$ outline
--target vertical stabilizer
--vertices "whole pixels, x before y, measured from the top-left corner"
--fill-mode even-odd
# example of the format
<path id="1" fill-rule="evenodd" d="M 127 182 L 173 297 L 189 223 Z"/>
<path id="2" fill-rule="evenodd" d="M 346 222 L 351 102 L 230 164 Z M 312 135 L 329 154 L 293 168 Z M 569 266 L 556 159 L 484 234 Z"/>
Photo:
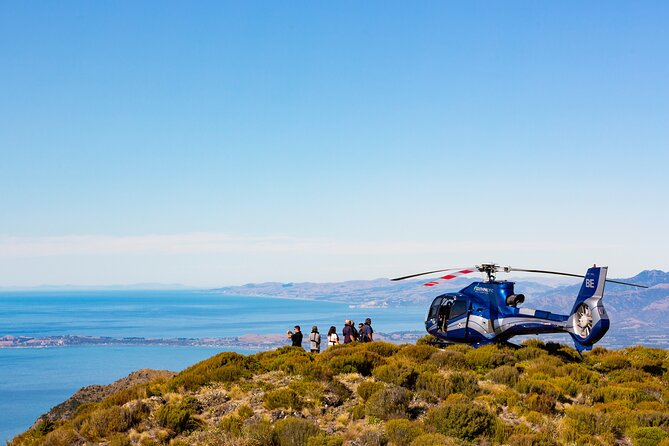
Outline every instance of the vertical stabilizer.
<path id="1" fill-rule="evenodd" d="M 576 300 L 572 308 L 570 316 L 567 322 L 567 329 L 574 341 L 576 348 L 579 352 L 591 349 L 594 343 L 600 340 L 608 330 L 610 323 L 608 316 L 602 302 L 606 280 L 607 271 L 607 267 L 591 267 L 587 272 Z"/>

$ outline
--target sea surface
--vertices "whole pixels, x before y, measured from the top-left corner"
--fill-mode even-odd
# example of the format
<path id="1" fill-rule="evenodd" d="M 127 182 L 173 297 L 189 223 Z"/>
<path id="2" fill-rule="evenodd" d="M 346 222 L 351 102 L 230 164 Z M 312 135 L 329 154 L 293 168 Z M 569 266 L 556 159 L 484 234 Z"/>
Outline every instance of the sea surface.
<path id="1" fill-rule="evenodd" d="M 231 337 L 246 334 L 263 334 L 284 333 L 297 324 L 307 333 L 314 324 L 324 333 L 333 324 L 340 332 L 345 318 L 361 322 L 367 317 L 372 318 L 374 329 L 381 332 L 422 331 L 426 310 L 425 306 L 382 309 L 349 308 L 348 304 L 318 301 L 264 298 L 222 295 L 214 292 L 193 291 L 59 291 L 55 292 L 0 292 L 0 334 L 37 337 L 64 335 L 159 338 Z M 66 399 L 83 386 L 94 384 L 108 384 L 141 368 L 164 369 L 177 371 L 224 350 L 220 348 L 149 346 L 73 346 L 53 348 L 0 349 L 0 415 L 0 445 L 31 426 L 37 417 Z M 247 350 L 237 350 L 241 353 L 253 353 Z"/>

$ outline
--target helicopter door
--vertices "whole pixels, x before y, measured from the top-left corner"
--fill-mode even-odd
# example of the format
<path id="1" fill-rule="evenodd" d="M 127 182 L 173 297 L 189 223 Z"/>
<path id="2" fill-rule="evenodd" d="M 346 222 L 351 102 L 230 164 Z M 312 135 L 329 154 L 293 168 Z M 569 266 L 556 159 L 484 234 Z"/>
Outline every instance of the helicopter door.
<path id="1" fill-rule="evenodd" d="M 447 332 L 449 329 L 449 324 L 452 325 L 452 322 L 460 317 L 468 311 L 468 300 L 460 298 L 456 300 L 451 298 L 446 300 L 446 298 L 440 301 L 436 300 L 433 304 L 429 313 L 429 318 L 433 318 L 437 320 L 438 330 L 442 332 Z M 459 324 L 455 327 L 451 326 L 450 330 L 465 328 L 466 324 L 466 318 L 462 318 L 461 327 Z"/>
<path id="2" fill-rule="evenodd" d="M 469 301 L 464 299 L 454 301 L 451 311 L 449 325 L 449 331 L 450 329 L 449 338 L 463 340 L 467 340 L 467 331 L 469 319 L 468 309 L 469 311 Z"/>

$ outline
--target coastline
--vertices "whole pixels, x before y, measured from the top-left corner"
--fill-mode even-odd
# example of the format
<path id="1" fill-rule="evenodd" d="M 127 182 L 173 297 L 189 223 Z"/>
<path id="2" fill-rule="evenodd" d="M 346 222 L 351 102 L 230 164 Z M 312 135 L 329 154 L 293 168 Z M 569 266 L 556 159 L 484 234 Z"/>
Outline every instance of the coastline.
<path id="1" fill-rule="evenodd" d="M 128 346 L 207 347 L 254 350 L 269 350 L 287 345 L 285 334 L 273 333 L 275 334 L 247 334 L 235 337 L 227 337 L 215 338 L 211 337 L 201 338 L 154 338 L 62 335 L 37 337 L 8 335 L 0 336 L 0 349 L 28 349 L 51 348 L 63 348 L 75 346 Z M 377 333 L 378 339 L 395 343 L 414 342 L 425 334 L 417 331 L 404 331 L 389 333 Z"/>

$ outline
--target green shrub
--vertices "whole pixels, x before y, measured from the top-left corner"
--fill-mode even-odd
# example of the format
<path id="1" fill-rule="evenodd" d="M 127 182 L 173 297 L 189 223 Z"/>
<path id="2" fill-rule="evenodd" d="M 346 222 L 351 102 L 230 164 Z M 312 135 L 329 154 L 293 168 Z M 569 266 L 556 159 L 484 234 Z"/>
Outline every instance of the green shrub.
<path id="1" fill-rule="evenodd" d="M 442 434 L 436 433 L 428 433 L 417 436 L 410 444 L 410 446 L 458 446 L 459 443 L 452 439 Z"/>
<path id="2" fill-rule="evenodd" d="M 514 357 L 519 361 L 523 361 L 535 359 L 547 355 L 546 351 L 538 347 L 528 346 L 524 347 L 514 351 Z"/>
<path id="3" fill-rule="evenodd" d="M 292 389 L 288 388 L 282 388 L 272 391 L 266 392 L 263 399 L 265 408 L 269 410 L 282 409 L 301 410 L 303 406 L 302 398 Z"/>
<path id="4" fill-rule="evenodd" d="M 42 421 L 41 421 L 35 429 L 35 433 L 39 436 L 41 436 L 45 435 L 54 430 L 55 426 L 54 422 L 50 420 L 46 419 Z"/>
<path id="5" fill-rule="evenodd" d="M 581 384 L 598 384 L 600 381 L 600 375 L 597 373 L 588 370 L 581 365 L 573 364 L 568 364 L 561 367 L 566 376 L 568 376 L 577 382 Z"/>
<path id="6" fill-rule="evenodd" d="M 613 385 L 601 386 L 592 390 L 591 395 L 593 402 L 613 402 L 623 400 L 629 401 L 635 403 L 646 401 L 656 401 L 657 397 L 654 392 L 641 388 L 636 388 L 629 385 L 626 386 L 622 385 Z"/>
<path id="7" fill-rule="evenodd" d="M 526 339 L 519 344 L 523 347 L 528 347 L 526 348 L 532 347 L 541 349 L 545 348 L 545 343 L 541 340 L 537 338 L 532 337 Z"/>
<path id="8" fill-rule="evenodd" d="M 613 427 L 610 416 L 606 413 L 600 412 L 590 407 L 580 406 L 575 405 L 565 409 L 565 423 L 569 426 L 573 427 L 575 431 L 580 434 L 595 435 L 613 431 Z"/>
<path id="9" fill-rule="evenodd" d="M 218 425 L 221 430 L 227 434 L 233 437 L 240 437 L 243 432 L 243 421 L 241 417 L 233 414 L 223 417 Z"/>
<path id="10" fill-rule="evenodd" d="M 434 352 L 428 361 L 428 364 L 436 366 L 437 368 L 454 369 L 464 369 L 467 365 L 464 353 L 460 351 L 451 349 L 447 349 Z"/>
<path id="11" fill-rule="evenodd" d="M 126 435 L 120 434 L 114 434 L 114 435 L 110 437 L 109 441 L 108 446 L 132 446 L 132 442 L 130 440 Z"/>
<path id="12" fill-rule="evenodd" d="M 520 373 L 516 367 L 508 365 L 504 365 L 491 370 L 486 374 L 486 378 L 493 382 L 500 384 L 504 384 L 510 387 L 512 387 L 518 382 Z"/>
<path id="13" fill-rule="evenodd" d="M 594 369 L 600 372 L 607 373 L 612 371 L 631 367 L 630 361 L 620 352 L 606 352 L 608 353 L 591 356 L 590 354 L 586 358 L 587 362 L 591 364 Z"/>
<path id="14" fill-rule="evenodd" d="M 562 377 L 554 378 L 551 382 L 558 392 L 562 394 L 557 397 L 562 400 L 566 401 L 568 396 L 572 397 L 576 397 L 584 388 L 584 386 L 580 384 L 567 375 Z"/>
<path id="15" fill-rule="evenodd" d="M 556 403 L 556 399 L 549 395 L 543 394 L 531 393 L 527 395 L 524 401 L 529 410 L 530 410 L 545 414 L 551 414 L 555 411 Z"/>
<path id="16" fill-rule="evenodd" d="M 288 388 L 294 391 L 297 396 L 302 407 L 313 407 L 321 404 L 324 399 L 324 385 L 319 382 L 300 380 L 295 380 L 289 384 Z M 337 400 L 340 397 L 335 396 Z M 334 390 L 334 387 L 330 388 Z"/>
<path id="17" fill-rule="evenodd" d="M 358 351 L 351 349 L 341 349 L 343 352 L 351 354 L 342 354 L 332 357 L 329 362 L 329 366 L 335 374 L 346 373 L 358 373 L 364 376 L 370 376 L 374 368 L 384 363 L 383 358 L 378 354 L 368 351 Z"/>
<path id="18" fill-rule="evenodd" d="M 94 440 L 102 439 L 113 433 L 123 432 L 129 429 L 133 424 L 132 414 L 128 409 L 117 406 L 113 406 L 105 409 L 99 409 L 91 414 L 82 426 L 81 432 L 87 437 Z"/>
<path id="19" fill-rule="evenodd" d="M 565 375 L 568 372 L 564 369 L 565 363 L 558 357 L 547 355 L 536 359 L 526 361 L 523 365 L 524 371 L 529 375 L 540 374 L 549 377 L 553 377 Z"/>
<path id="20" fill-rule="evenodd" d="M 246 420 L 254 415 L 254 413 L 253 409 L 249 406 L 245 404 L 242 405 L 237 408 L 237 412 L 239 416 L 242 420 Z"/>
<path id="21" fill-rule="evenodd" d="M 607 376 L 608 382 L 613 383 L 620 384 L 633 382 L 642 383 L 647 382 L 650 378 L 649 374 L 640 370 L 630 368 L 628 369 L 620 369 L 610 372 Z"/>
<path id="22" fill-rule="evenodd" d="M 666 364 L 667 354 L 665 350 L 636 346 L 638 347 L 628 347 L 626 350 L 629 359 L 633 367 L 658 377 L 663 375 L 667 370 Z"/>
<path id="23" fill-rule="evenodd" d="M 162 427 L 170 429 L 177 434 L 184 432 L 188 432 L 199 428 L 201 423 L 197 418 L 193 409 L 193 403 L 191 399 L 185 399 L 177 405 L 171 404 L 162 406 L 157 412 L 156 417 L 158 424 Z"/>
<path id="24" fill-rule="evenodd" d="M 346 401 L 352 396 L 352 392 L 342 383 L 335 379 L 328 382 L 325 388 L 325 391 L 327 395 L 324 399 L 324 402 L 329 406 L 333 407 L 337 407 L 341 405 Z"/>
<path id="25" fill-rule="evenodd" d="M 359 420 L 364 418 L 365 416 L 365 405 L 361 404 L 358 404 L 348 409 L 351 415 L 351 419 L 354 420 Z"/>
<path id="26" fill-rule="evenodd" d="M 248 440 L 251 445 L 258 446 L 274 446 L 274 430 L 270 421 L 264 418 L 259 419 L 250 419 L 249 422 L 244 424 L 243 429 L 243 437 Z"/>
<path id="27" fill-rule="evenodd" d="M 639 427 L 632 431 L 631 437 L 632 437 L 634 446 L 654 446 L 659 444 L 663 439 L 667 438 L 668 434 L 662 429 L 658 427 Z"/>
<path id="28" fill-rule="evenodd" d="M 312 436 L 307 439 L 306 446 L 343 446 L 343 438 L 339 436 L 328 435 L 324 433 L 322 433 L 315 436 Z"/>
<path id="29" fill-rule="evenodd" d="M 412 393 L 405 388 L 391 385 L 371 395 L 367 401 L 365 407 L 365 415 L 375 417 L 382 420 L 387 420 L 395 418 L 404 418 L 408 417 L 408 408 L 412 398 Z"/>
<path id="30" fill-rule="evenodd" d="M 193 391 L 198 389 L 204 385 L 214 382 L 235 382 L 241 379 L 252 376 L 253 370 L 257 369 L 257 363 L 254 357 L 241 355 L 233 352 L 223 352 L 184 370 L 166 383 L 167 388 L 171 391 L 177 391 L 180 387 L 188 391 Z"/>
<path id="31" fill-rule="evenodd" d="M 510 437 L 508 441 L 509 446 L 557 446 L 560 444 L 548 433 L 541 432 L 539 433 L 535 433 L 515 434 Z"/>
<path id="32" fill-rule="evenodd" d="M 432 355 L 438 351 L 438 348 L 428 345 L 406 345 L 401 348 L 397 355 L 401 357 L 405 357 L 413 362 L 420 363 L 426 362 Z"/>
<path id="33" fill-rule="evenodd" d="M 493 344 L 491 345 L 487 345 L 468 351 L 465 355 L 466 362 L 473 368 L 480 370 L 486 370 L 505 365 L 511 365 L 515 364 L 515 359 L 508 349 L 503 348 Z"/>
<path id="34" fill-rule="evenodd" d="M 445 376 L 439 373 L 425 372 L 420 374 L 416 384 L 416 389 L 420 391 L 426 391 L 438 398 L 443 399 L 453 393 L 460 393 L 472 397 L 478 393 L 479 389 L 476 376 L 469 372 L 453 372 Z"/>
<path id="35" fill-rule="evenodd" d="M 275 438 L 278 446 L 303 446 L 307 444 L 307 439 L 317 435 L 321 432 L 315 423 L 309 420 L 300 418 L 288 417 L 277 421 L 274 428 Z"/>
<path id="36" fill-rule="evenodd" d="M 355 443 L 356 445 L 365 446 L 386 446 L 387 441 L 383 433 L 380 429 L 376 428 L 367 428 L 359 433 Z"/>
<path id="37" fill-rule="evenodd" d="M 550 395 L 556 397 L 560 394 L 551 383 L 551 382 L 544 377 L 540 376 L 521 376 L 519 381 L 515 386 L 515 388 L 519 393 L 524 394 L 536 393 Z"/>
<path id="38" fill-rule="evenodd" d="M 267 370 L 274 371 L 282 371 L 288 374 L 295 375 L 303 375 L 310 372 L 309 371 L 313 368 L 314 356 L 302 349 L 289 347 L 285 347 L 279 350 L 280 354 L 268 361 L 264 361 L 262 364 Z"/>
<path id="39" fill-rule="evenodd" d="M 496 422 L 496 417 L 486 409 L 465 400 L 461 400 L 453 403 L 447 402 L 435 408 L 429 410 L 424 421 L 426 428 L 448 436 L 456 437 L 471 441 L 481 436 L 489 436 L 494 433 Z"/>
<path id="40" fill-rule="evenodd" d="M 368 400 L 370 396 L 384 388 L 385 388 L 385 384 L 380 382 L 370 381 L 365 381 L 360 383 L 357 389 L 358 394 L 364 401 Z"/>
<path id="41" fill-rule="evenodd" d="M 636 410 L 636 421 L 639 426 L 644 427 L 661 427 L 669 430 L 669 413 L 665 411 L 644 411 Z"/>
<path id="42" fill-rule="evenodd" d="M 441 341 L 436 337 L 432 335 L 428 334 L 423 336 L 416 341 L 416 345 L 433 345 L 437 343 Z"/>
<path id="43" fill-rule="evenodd" d="M 405 419 L 394 419 L 386 422 L 385 429 L 386 435 L 391 444 L 398 446 L 409 446 L 416 437 L 423 433 L 421 427 L 417 424 Z"/>
<path id="44" fill-rule="evenodd" d="M 69 427 L 62 428 L 56 429 L 48 434 L 44 439 L 43 445 L 54 446 L 68 446 L 80 444 L 84 444 L 84 440 L 77 431 Z"/>
<path id="45" fill-rule="evenodd" d="M 419 377 L 416 384 L 416 390 L 426 392 L 430 395 L 439 399 L 444 399 L 453 392 L 449 381 L 445 376 L 438 373 L 428 372 L 422 372 Z"/>
<path id="46" fill-rule="evenodd" d="M 373 372 L 373 376 L 379 381 L 385 382 L 410 389 L 414 389 L 418 376 L 418 372 L 413 367 L 393 361 L 387 364 L 376 367 Z"/>
<path id="47" fill-rule="evenodd" d="M 400 349 L 399 345 L 386 342 L 371 342 L 361 344 L 366 350 L 377 354 L 382 357 L 390 357 L 396 354 Z"/>

